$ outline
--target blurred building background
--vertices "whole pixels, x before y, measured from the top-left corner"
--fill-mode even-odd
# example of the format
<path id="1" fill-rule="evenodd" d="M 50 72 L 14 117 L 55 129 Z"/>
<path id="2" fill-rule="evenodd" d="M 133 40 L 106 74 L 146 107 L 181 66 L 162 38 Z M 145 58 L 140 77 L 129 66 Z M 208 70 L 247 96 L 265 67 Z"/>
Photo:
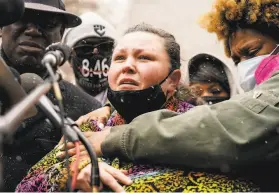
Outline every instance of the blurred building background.
<path id="1" fill-rule="evenodd" d="M 164 29 L 174 34 L 177 40 L 181 44 L 182 69 L 184 73 L 184 80 L 187 73 L 187 67 L 186 65 L 189 59 L 196 54 L 201 53 L 208 53 L 216 56 L 225 62 L 229 64 L 235 73 L 235 70 L 232 61 L 225 56 L 223 51 L 222 44 L 217 41 L 215 35 L 207 33 L 205 30 L 201 29 L 198 23 L 200 16 L 210 10 L 214 1 L 215 0 L 196 0 L 192 1 L 186 0 L 64 0 L 69 11 L 78 14 L 88 11 L 95 11 L 115 26 L 119 33 L 121 33 L 129 26 L 144 22 L 151 24 Z"/>

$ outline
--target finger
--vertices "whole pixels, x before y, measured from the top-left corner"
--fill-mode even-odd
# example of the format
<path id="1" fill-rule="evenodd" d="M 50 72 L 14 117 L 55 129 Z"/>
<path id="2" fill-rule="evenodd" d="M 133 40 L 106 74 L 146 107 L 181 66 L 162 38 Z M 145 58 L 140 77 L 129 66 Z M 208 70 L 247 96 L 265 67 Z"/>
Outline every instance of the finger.
<path id="1" fill-rule="evenodd" d="M 90 186 L 89 182 L 81 181 L 82 182 L 77 182 L 75 189 L 82 190 L 80 191 L 87 192 L 92 192 L 91 186 Z"/>
<path id="2" fill-rule="evenodd" d="M 101 129 L 105 128 L 104 127 L 104 123 L 100 122 L 98 122 L 98 127 Z"/>
<path id="3" fill-rule="evenodd" d="M 77 183 L 76 188 L 86 192 L 91 192 L 91 187 L 89 183 L 90 181 L 90 168 L 91 166 L 89 165 L 81 171 L 78 175 L 77 179 Z"/>
<path id="4" fill-rule="evenodd" d="M 71 149 L 75 147 L 75 144 L 71 142 L 68 142 L 66 146 L 68 148 L 66 149 Z M 64 151 L 65 151 L 65 144 L 61 145 L 61 147 L 60 145 L 59 150 Z"/>
<path id="5" fill-rule="evenodd" d="M 94 116 L 89 116 L 87 122 L 95 120 L 96 121 L 98 121 L 98 117 Z"/>
<path id="6" fill-rule="evenodd" d="M 73 149 L 69 149 L 68 152 L 69 155 L 72 156 L 76 154 L 76 148 L 71 148 Z M 86 151 L 85 146 L 81 145 L 79 147 L 80 152 Z"/>
<path id="7" fill-rule="evenodd" d="M 86 123 L 86 117 L 85 116 L 81 116 L 77 121 L 74 122 L 79 126 L 82 125 L 85 121 Z"/>
<path id="8" fill-rule="evenodd" d="M 56 157 L 60 159 L 64 159 L 66 156 L 66 151 L 63 150 L 59 152 L 56 154 Z M 81 153 L 80 152 L 80 156 L 83 156 L 88 154 L 86 150 L 85 146 L 81 145 L 79 148 Z M 70 149 L 68 151 L 68 156 L 72 157 L 72 156 L 76 155 L 76 149 L 74 148 Z"/>
<path id="9" fill-rule="evenodd" d="M 104 170 L 103 172 L 100 172 L 100 176 L 101 180 L 103 183 L 103 184 L 107 186 L 111 189 L 116 192 L 123 192 L 125 191 L 123 187 L 118 183 L 114 177 Z"/>
<path id="10" fill-rule="evenodd" d="M 83 135 L 87 138 L 91 137 L 94 133 L 95 132 L 89 131 L 87 132 L 83 132 Z"/>
<path id="11" fill-rule="evenodd" d="M 129 175 L 128 170 L 121 170 L 119 171 L 126 175 L 128 175 L 128 173 Z"/>
<path id="12" fill-rule="evenodd" d="M 98 122 L 99 123 L 103 123 L 105 125 L 108 119 L 108 117 L 99 117 Z"/>
<path id="13" fill-rule="evenodd" d="M 89 155 L 87 151 L 85 151 L 87 150 L 83 151 L 80 153 L 80 157 L 89 157 Z"/>
<path id="14" fill-rule="evenodd" d="M 100 183 L 99 191 L 103 190 L 104 187 L 102 183 Z"/>
<path id="15" fill-rule="evenodd" d="M 68 142 L 67 145 L 67 149 L 70 149 L 75 148 L 75 144 L 71 142 Z M 65 146 L 64 145 L 64 149 L 61 150 L 65 150 Z"/>
<path id="16" fill-rule="evenodd" d="M 106 167 L 105 170 L 109 173 L 116 179 L 120 182 L 125 185 L 129 185 L 132 184 L 132 180 L 127 176 L 124 174 L 119 170 L 110 166 Z"/>

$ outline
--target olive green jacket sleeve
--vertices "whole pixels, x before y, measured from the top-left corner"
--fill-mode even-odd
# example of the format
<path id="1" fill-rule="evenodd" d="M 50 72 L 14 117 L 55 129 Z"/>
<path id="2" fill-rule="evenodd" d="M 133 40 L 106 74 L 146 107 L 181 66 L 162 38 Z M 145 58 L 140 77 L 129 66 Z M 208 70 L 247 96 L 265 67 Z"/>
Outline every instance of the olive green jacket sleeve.
<path id="1" fill-rule="evenodd" d="M 134 119 L 130 124 L 114 127 L 106 138 L 101 147 L 105 156 L 121 156 L 124 158 L 136 161 L 146 161 L 156 163 L 176 164 L 194 167 L 212 168 L 219 167 L 223 164 L 231 164 L 236 166 L 249 164 L 251 161 L 258 162 L 274 160 L 278 158 L 279 150 L 279 138 L 277 126 L 279 126 L 279 71 L 271 78 L 252 91 L 236 96 L 229 100 L 221 103 L 210 106 L 206 105 L 199 106 L 183 114 L 179 114 L 165 110 L 156 111 L 142 115 Z"/>

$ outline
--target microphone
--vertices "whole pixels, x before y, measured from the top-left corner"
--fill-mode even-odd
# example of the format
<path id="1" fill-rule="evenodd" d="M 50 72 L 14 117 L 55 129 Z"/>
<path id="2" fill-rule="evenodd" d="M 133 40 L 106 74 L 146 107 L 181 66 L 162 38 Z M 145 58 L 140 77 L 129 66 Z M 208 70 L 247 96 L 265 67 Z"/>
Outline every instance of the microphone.
<path id="1" fill-rule="evenodd" d="M 9 67 L 11 72 L 12 72 L 13 75 L 15 80 L 20 84 L 21 84 L 21 80 L 20 75 L 18 71 L 11 67 Z"/>
<path id="2" fill-rule="evenodd" d="M 24 5 L 24 1 L 22 0 L 0 0 L 0 27 L 1 27 L 12 24 L 13 23 L 19 20 L 23 16 L 25 8 Z"/>
<path id="3" fill-rule="evenodd" d="M 62 122 L 60 117 L 56 112 L 54 109 L 55 108 L 51 101 L 44 95 L 43 95 L 39 98 L 38 103 L 39 108 L 46 114 L 46 115 L 51 121 L 54 124 L 55 128 L 61 128 L 61 124 Z M 24 89 L 26 93 L 29 93 L 38 86 L 44 84 L 44 80 L 39 76 L 37 74 L 31 73 L 25 73 L 20 76 L 22 81 L 22 83 L 21 84 Z"/>
<path id="4" fill-rule="evenodd" d="M 9 68 L 1 57 L 0 58 L 0 88 L 1 92 L 0 93 L 0 97 L 2 102 L 5 107 L 4 109 L 9 109 L 13 106 L 20 102 L 26 95 L 25 91 L 23 89 L 20 85 L 19 83 L 20 82 L 20 78 L 19 74 L 15 69 L 11 68 Z M 37 109 L 35 107 L 31 107 L 26 113 L 24 117 L 29 118 L 33 116 L 37 113 Z M 19 82 L 17 82 L 18 79 Z"/>
<path id="5" fill-rule="evenodd" d="M 20 74 L 21 84 L 21 85 L 24 90 L 27 94 L 29 93 L 39 85 L 43 84 L 44 82 L 44 81 L 41 77 L 36 74 L 32 73 L 25 73 L 21 75 Z"/>
<path id="6" fill-rule="evenodd" d="M 59 66 L 63 65 L 69 58 L 71 53 L 71 49 L 67 45 L 59 43 L 55 43 L 47 47 L 46 51 L 47 51 L 43 58 L 42 63 L 44 65 L 50 64 L 52 67 L 56 68 Z"/>
<path id="7" fill-rule="evenodd" d="M 84 145 L 90 157 L 92 166 L 91 171 L 91 181 L 90 179 L 91 184 L 95 189 L 100 186 L 100 182 L 98 162 L 97 157 L 89 142 L 78 127 L 73 120 L 67 117 L 65 117 L 65 125 L 62 125 L 62 119 L 58 114 L 57 112 L 59 112 L 59 108 L 55 107 L 53 103 L 44 95 L 43 95 L 39 98 L 38 103 L 39 108 L 45 113 L 45 114 L 55 127 L 55 128 L 59 128 L 64 127 L 63 134 L 65 135 L 66 139 L 68 139 L 72 142 L 78 141 L 80 140 Z M 31 73 L 26 73 L 21 75 L 21 79 L 23 88 L 24 88 L 27 93 L 31 92 L 34 88 L 40 85 L 46 84 L 43 80 L 42 78 L 35 74 Z"/>

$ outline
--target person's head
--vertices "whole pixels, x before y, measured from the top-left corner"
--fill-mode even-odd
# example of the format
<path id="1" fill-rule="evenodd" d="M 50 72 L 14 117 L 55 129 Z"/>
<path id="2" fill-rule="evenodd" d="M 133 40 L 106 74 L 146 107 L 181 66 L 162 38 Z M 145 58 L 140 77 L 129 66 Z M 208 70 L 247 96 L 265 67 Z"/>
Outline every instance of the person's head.
<path id="1" fill-rule="evenodd" d="M 127 90 L 143 90 L 155 85 L 161 84 L 162 90 L 167 97 L 173 96 L 178 86 L 181 77 L 180 66 L 181 66 L 180 59 L 180 47 L 173 35 L 161 29 L 143 23 L 130 28 L 126 31 L 124 36 L 118 42 L 114 50 L 111 63 L 111 67 L 109 71 L 109 85 L 111 89 L 116 91 Z"/>
<path id="2" fill-rule="evenodd" d="M 216 33 L 219 40 L 224 40 L 225 51 L 227 56 L 232 58 L 235 64 L 238 65 L 238 74 L 239 72 L 241 86 L 246 90 L 251 87 L 252 82 L 251 77 L 253 78 L 257 65 L 262 59 L 261 57 L 253 60 L 250 60 L 244 63 L 246 60 L 261 56 L 270 54 L 276 47 L 279 42 L 279 19 L 278 15 L 279 11 L 279 5 L 278 0 L 223 0 L 217 0 L 215 6 L 214 10 L 207 14 L 202 21 L 205 28 L 210 32 Z M 250 64 L 248 68 L 248 63 Z"/>
<path id="3" fill-rule="evenodd" d="M 162 108 L 168 99 L 169 99 L 175 94 L 179 84 L 181 76 L 180 67 L 180 47 L 173 35 L 163 30 L 147 24 L 140 24 L 128 29 L 122 38 L 120 38 L 113 52 L 110 69 L 108 75 L 109 86 L 108 93 L 108 99 L 118 112 L 128 123 L 134 118 L 142 114 Z"/>
<path id="4" fill-rule="evenodd" d="M 225 64 L 217 58 L 211 55 L 207 54 L 198 54 L 192 58 L 189 62 L 188 66 L 189 72 L 189 81 L 191 89 L 196 95 L 201 97 L 205 99 L 208 97 L 212 98 L 214 97 L 220 99 L 219 101 L 227 99 L 230 97 L 230 87 L 228 77 L 225 71 Z"/>
<path id="5" fill-rule="evenodd" d="M 117 38 L 117 33 L 114 27 L 109 23 L 98 15 L 92 12 L 88 12 L 81 15 L 82 23 L 80 26 L 67 30 L 64 35 L 62 42 L 68 45 L 73 51 L 69 60 L 70 64 L 72 65 L 76 80 L 76 83 L 91 95 L 95 96 L 108 88 L 108 83 L 107 79 L 110 62 L 111 57 L 115 39 Z"/>
<path id="6" fill-rule="evenodd" d="M 3 27 L 2 32 L 2 52 L 9 65 L 13 67 L 21 73 L 30 72 L 35 73 L 40 75 L 44 74 L 45 70 L 41 65 L 41 61 L 45 52 L 46 47 L 53 43 L 60 42 L 65 28 L 74 27 L 80 24 L 81 20 L 76 16 L 69 13 L 65 12 L 65 6 L 61 0 L 25 0 L 25 13 L 21 19 L 13 24 Z"/>

